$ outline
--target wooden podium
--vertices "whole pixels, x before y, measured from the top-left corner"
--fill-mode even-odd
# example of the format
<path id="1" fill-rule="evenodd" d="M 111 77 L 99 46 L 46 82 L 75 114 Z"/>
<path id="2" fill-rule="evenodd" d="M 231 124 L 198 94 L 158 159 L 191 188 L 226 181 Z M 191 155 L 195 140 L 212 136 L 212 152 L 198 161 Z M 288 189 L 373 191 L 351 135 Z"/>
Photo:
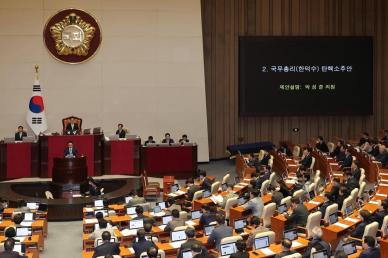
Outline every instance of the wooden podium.
<path id="1" fill-rule="evenodd" d="M 86 158 L 84 155 L 83 157 L 67 158 L 55 158 L 53 159 L 52 182 L 58 184 L 81 184 L 85 182 L 87 178 L 87 167 Z"/>

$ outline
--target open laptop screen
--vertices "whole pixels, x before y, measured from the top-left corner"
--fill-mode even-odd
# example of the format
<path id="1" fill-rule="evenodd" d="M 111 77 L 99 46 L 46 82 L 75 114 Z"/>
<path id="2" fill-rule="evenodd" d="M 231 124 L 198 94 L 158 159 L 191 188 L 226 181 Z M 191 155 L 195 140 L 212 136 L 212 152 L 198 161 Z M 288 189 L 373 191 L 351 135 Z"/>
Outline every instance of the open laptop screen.
<path id="1" fill-rule="evenodd" d="M 31 236 L 32 234 L 32 228 L 30 227 L 17 227 L 16 230 L 16 236 L 19 237 Z"/>
<path id="2" fill-rule="evenodd" d="M 191 218 L 192 220 L 200 218 L 202 214 L 200 210 L 193 210 L 191 213 Z"/>
<path id="3" fill-rule="evenodd" d="M 168 222 L 172 220 L 172 216 L 170 215 L 165 215 L 167 216 L 163 216 L 162 219 L 162 223 L 163 225 L 167 225 L 168 223 Z"/>
<path id="4" fill-rule="evenodd" d="M 204 227 L 204 231 L 206 236 L 209 236 L 215 227 L 214 225 L 209 225 Z"/>
<path id="5" fill-rule="evenodd" d="M 128 207 L 127 209 L 127 213 L 128 215 L 132 215 L 136 214 L 136 207 Z"/>
<path id="6" fill-rule="evenodd" d="M 343 249 L 346 255 L 348 255 L 348 256 L 352 254 L 356 253 L 356 245 L 355 241 L 353 241 L 343 244 Z"/>
<path id="7" fill-rule="evenodd" d="M 312 253 L 312 258 L 328 258 L 327 250 L 323 250 L 316 252 Z"/>
<path id="8" fill-rule="evenodd" d="M 269 236 L 262 236 L 264 237 L 255 238 L 254 244 L 254 248 L 256 249 L 260 249 L 269 247 Z"/>
<path id="9" fill-rule="evenodd" d="M 29 209 L 33 210 L 37 210 L 39 206 L 39 203 L 33 202 L 27 202 L 26 205 Z"/>
<path id="10" fill-rule="evenodd" d="M 292 230 L 288 230 L 284 231 L 284 238 L 289 239 L 291 241 L 296 240 L 298 238 L 297 231 L 296 229 L 290 229 Z"/>
<path id="11" fill-rule="evenodd" d="M 177 241 L 186 240 L 187 238 L 186 233 L 185 235 L 185 230 L 180 230 L 178 231 L 172 231 L 171 234 L 171 241 L 173 242 Z"/>
<path id="12" fill-rule="evenodd" d="M 234 228 L 236 229 L 240 229 L 245 227 L 246 225 L 246 220 L 244 219 L 238 219 L 240 220 L 235 220 L 234 223 Z"/>
<path id="13" fill-rule="evenodd" d="M 166 202 L 157 202 L 156 205 L 160 207 L 162 209 L 166 209 Z"/>
<path id="14" fill-rule="evenodd" d="M 130 229 L 134 229 L 143 228 L 143 220 L 141 219 L 136 219 L 134 220 L 130 220 L 129 223 L 129 227 Z"/>
<path id="15" fill-rule="evenodd" d="M 226 244 L 221 244 L 220 248 L 221 254 L 221 256 L 227 256 L 232 254 L 236 252 L 236 247 L 235 243 L 230 243 Z"/>
<path id="16" fill-rule="evenodd" d="M 287 204 L 285 203 L 281 204 L 280 204 L 277 209 L 279 213 L 283 213 L 287 211 Z"/>
<path id="17" fill-rule="evenodd" d="M 337 212 L 335 212 L 329 215 L 329 223 L 332 224 L 336 223 L 338 220 L 338 216 Z"/>
<path id="18" fill-rule="evenodd" d="M 94 200 L 94 206 L 97 207 L 104 207 L 104 205 L 103 200 Z"/>

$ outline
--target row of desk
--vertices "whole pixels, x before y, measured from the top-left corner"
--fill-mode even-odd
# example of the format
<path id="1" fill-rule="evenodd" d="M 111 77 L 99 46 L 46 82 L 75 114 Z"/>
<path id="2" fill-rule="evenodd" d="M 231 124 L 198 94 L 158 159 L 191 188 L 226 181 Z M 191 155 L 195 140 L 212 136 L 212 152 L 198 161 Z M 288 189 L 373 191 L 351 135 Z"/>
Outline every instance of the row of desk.
<path id="1" fill-rule="evenodd" d="M 182 146 L 141 146 L 141 138 L 121 140 L 105 141 L 103 134 L 98 135 L 50 136 L 40 136 L 38 142 L 34 143 L 0 143 L 0 180 L 14 179 L 28 177 L 52 177 L 53 157 L 63 157 L 63 153 L 68 141 L 72 141 L 79 154 L 87 157 L 88 176 L 98 176 L 104 174 L 114 174 L 139 175 L 141 171 L 146 170 L 149 176 L 156 176 L 173 175 L 177 178 L 185 178 L 192 177 L 197 169 L 197 147 L 195 144 Z"/>

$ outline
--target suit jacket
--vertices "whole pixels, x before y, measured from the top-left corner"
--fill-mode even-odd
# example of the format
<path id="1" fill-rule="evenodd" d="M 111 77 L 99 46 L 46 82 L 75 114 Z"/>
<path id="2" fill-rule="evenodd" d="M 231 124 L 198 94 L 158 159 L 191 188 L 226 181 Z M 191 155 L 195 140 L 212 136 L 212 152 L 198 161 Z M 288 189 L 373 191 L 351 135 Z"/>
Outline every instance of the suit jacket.
<path id="1" fill-rule="evenodd" d="M 279 258 L 290 255 L 296 253 L 296 251 L 292 250 L 288 251 L 283 251 L 277 254 L 276 254 L 275 258 Z"/>
<path id="2" fill-rule="evenodd" d="M 207 250 L 205 246 L 203 246 L 202 242 L 199 241 L 195 239 L 188 239 L 186 242 L 181 245 L 180 250 L 179 248 L 178 258 L 182 258 L 182 251 L 186 250 L 191 249 L 194 244 L 196 244 L 202 247 L 202 254 L 206 254 L 207 252 Z"/>
<path id="3" fill-rule="evenodd" d="M 73 124 L 73 128 L 70 123 L 66 125 L 66 130 L 65 128 L 66 134 L 70 135 L 74 135 L 78 134 L 79 129 L 78 124 Z"/>
<path id="4" fill-rule="evenodd" d="M 322 215 L 322 219 L 325 215 L 325 214 L 327 207 L 333 204 L 331 201 L 326 201 L 328 202 L 324 202 L 320 208 L 320 211 Z"/>
<path id="5" fill-rule="evenodd" d="M 320 143 L 317 143 L 316 145 L 316 149 L 320 150 L 321 152 L 328 153 L 329 151 L 327 144 L 324 142 Z"/>
<path id="6" fill-rule="evenodd" d="M 313 238 L 309 243 L 306 250 L 303 254 L 302 258 L 310 258 L 311 253 L 311 249 L 317 244 L 319 243 L 322 247 L 326 249 L 328 254 L 328 257 L 331 257 L 331 249 L 330 245 L 326 242 L 322 240 L 319 238 Z"/>
<path id="7" fill-rule="evenodd" d="M 339 151 L 339 152 L 335 157 L 337 162 L 343 162 L 346 158 L 346 156 L 344 152 Z"/>
<path id="8" fill-rule="evenodd" d="M 27 133 L 23 131 L 23 132 L 20 133 L 18 132 L 15 133 L 15 141 L 22 141 L 24 136 L 25 138 L 27 135 Z"/>
<path id="9" fill-rule="evenodd" d="M 292 214 L 288 217 L 287 221 L 288 225 L 292 227 L 301 226 L 306 226 L 307 220 L 309 213 L 306 207 L 302 204 L 298 204 L 294 210 L 293 210 Z"/>
<path id="10" fill-rule="evenodd" d="M 268 154 L 266 154 L 260 162 L 261 165 L 263 165 L 267 166 L 270 159 L 270 155 Z"/>
<path id="11" fill-rule="evenodd" d="M 117 130 L 116 133 L 117 136 L 118 134 L 119 138 L 125 138 L 126 133 L 125 130 L 120 130 L 122 131 Z"/>
<path id="12" fill-rule="evenodd" d="M 242 205 L 243 208 L 247 210 L 248 209 L 252 211 L 252 215 L 254 216 L 258 216 L 260 218 L 262 214 L 264 207 L 264 206 L 263 202 L 259 196 L 248 201 L 246 204 Z"/>
<path id="13" fill-rule="evenodd" d="M 207 225 L 212 222 L 216 221 L 216 214 L 212 213 L 204 213 L 200 218 L 200 225 L 202 226 Z"/>
<path id="14" fill-rule="evenodd" d="M 312 157 L 310 153 L 309 155 L 305 156 L 303 160 L 300 161 L 300 164 L 306 168 L 310 168 L 312 161 Z"/>
<path id="15" fill-rule="evenodd" d="M 188 190 L 187 193 L 188 200 L 191 201 L 193 200 L 194 193 L 202 189 L 201 188 L 199 185 L 191 185 Z"/>
<path id="16" fill-rule="evenodd" d="M 357 180 L 359 181 L 361 176 L 361 171 L 358 167 L 353 173 L 353 177 Z"/>
<path id="17" fill-rule="evenodd" d="M 179 211 L 183 210 L 182 209 L 180 205 L 173 203 L 175 204 L 173 204 L 166 209 L 166 211 L 168 211 L 170 213 L 175 209 Z"/>
<path id="18" fill-rule="evenodd" d="M 148 141 L 148 140 L 144 142 L 145 147 L 146 146 L 150 143 L 154 144 L 155 143 L 157 142 L 153 141 Z"/>
<path id="19" fill-rule="evenodd" d="M 338 185 L 333 185 L 333 186 L 330 192 L 330 195 L 333 196 L 334 199 L 337 199 L 338 198 L 340 186 Z M 324 216 L 323 213 L 322 216 Z"/>
<path id="20" fill-rule="evenodd" d="M 67 146 L 64 150 L 64 155 L 65 157 L 69 155 L 70 155 L 70 151 L 68 147 Z M 77 157 L 78 153 L 77 149 L 73 147 L 72 149 L 72 153 L 75 157 L 76 155 Z"/>
<path id="21" fill-rule="evenodd" d="M 167 139 L 163 139 L 162 142 L 163 143 L 170 143 L 168 144 L 174 143 L 174 140 L 170 138 L 167 142 Z"/>
<path id="22" fill-rule="evenodd" d="M 382 257 L 380 255 L 380 249 L 375 247 L 373 248 L 369 248 L 365 250 L 362 251 L 359 257 L 360 258 L 378 258 Z"/>
<path id="23" fill-rule="evenodd" d="M 137 239 L 139 240 L 137 242 L 135 238 L 135 242 L 134 240 L 132 247 L 134 249 L 135 253 L 135 258 L 139 258 L 141 253 L 144 252 L 146 252 L 148 248 L 155 246 L 155 244 L 151 241 L 149 241 L 144 238 L 141 239 Z"/>
<path id="24" fill-rule="evenodd" d="M 230 258 L 249 258 L 249 253 L 247 252 L 241 252 L 239 251 L 235 253 L 230 255 Z"/>
<path id="25" fill-rule="evenodd" d="M 215 244 L 217 249 L 220 250 L 220 245 L 221 239 L 225 238 L 226 237 L 232 236 L 233 232 L 233 230 L 231 227 L 224 225 L 218 225 L 212 232 L 209 236 L 208 240 L 208 244 L 211 245 Z"/>
<path id="26" fill-rule="evenodd" d="M 368 223 L 364 221 L 362 222 L 356 226 L 355 230 L 351 233 L 351 237 L 358 238 L 362 238 L 362 237 L 364 233 L 365 228 Z"/>
<path id="27" fill-rule="evenodd" d="M 27 258 L 27 256 L 21 255 L 17 252 L 13 251 L 9 252 L 7 251 L 2 252 L 0 254 L 0 258 Z"/>
<path id="28" fill-rule="evenodd" d="M 388 215 L 388 211 L 383 210 L 381 211 L 376 212 L 375 216 L 374 217 L 374 221 L 376 221 L 379 223 L 379 227 L 380 229 L 383 223 L 384 217 Z"/>
<path id="29" fill-rule="evenodd" d="M 137 215 L 136 219 L 143 219 L 143 223 L 145 224 L 148 223 L 152 225 L 156 224 L 155 223 L 155 219 L 151 217 L 148 217 L 142 214 L 143 215 Z"/>
<path id="30" fill-rule="evenodd" d="M 349 156 L 345 156 L 345 158 L 342 163 L 341 166 L 342 168 L 346 167 L 350 167 L 352 165 L 353 159 L 352 155 L 347 155 Z"/>
<path id="31" fill-rule="evenodd" d="M 388 153 L 383 153 L 381 154 L 381 153 L 376 156 L 376 160 L 381 162 L 383 167 L 385 167 L 383 168 L 387 167 L 388 163 Z"/>
<path id="32" fill-rule="evenodd" d="M 209 179 L 210 178 L 205 177 L 202 182 L 201 184 L 202 188 L 202 189 L 209 190 L 211 189 L 211 185 L 215 182 L 214 181 Z"/>
<path id="33" fill-rule="evenodd" d="M 95 258 L 100 256 L 104 256 L 108 254 L 114 255 L 118 255 L 120 254 L 119 243 L 115 243 L 107 242 L 108 243 L 103 243 L 103 244 L 97 247 L 96 246 L 94 250 L 93 257 L 91 258 Z"/>
<path id="34" fill-rule="evenodd" d="M 176 227 L 183 226 L 185 225 L 185 221 L 181 219 L 177 218 L 173 218 L 172 220 L 168 222 L 168 223 L 164 229 L 164 232 L 168 232 L 173 231 Z"/>
<path id="35" fill-rule="evenodd" d="M 354 188 L 359 188 L 359 181 L 354 178 L 350 178 L 349 181 L 348 179 L 345 185 L 347 188 L 350 193 Z"/>
<path id="36" fill-rule="evenodd" d="M 227 200 L 232 199 L 230 198 L 238 197 L 238 195 L 234 193 L 230 192 L 232 193 L 227 193 L 223 198 L 223 200 L 221 204 L 219 205 L 223 208 L 225 208 Z"/>

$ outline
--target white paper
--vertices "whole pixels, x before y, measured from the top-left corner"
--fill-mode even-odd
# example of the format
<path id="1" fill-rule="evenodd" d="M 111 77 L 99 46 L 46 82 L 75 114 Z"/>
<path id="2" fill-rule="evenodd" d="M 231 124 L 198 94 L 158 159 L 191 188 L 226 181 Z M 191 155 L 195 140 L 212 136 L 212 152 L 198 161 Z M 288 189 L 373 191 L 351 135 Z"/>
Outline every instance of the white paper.
<path id="1" fill-rule="evenodd" d="M 338 176 L 342 176 L 344 174 L 334 173 L 333 174 L 333 175 Z"/>
<path id="2" fill-rule="evenodd" d="M 135 252 L 133 248 L 131 247 L 132 248 L 128 248 L 129 252 L 132 254 L 136 253 Z"/>
<path id="3" fill-rule="evenodd" d="M 157 227 L 162 230 L 163 232 L 164 230 L 166 226 L 167 225 L 161 225 Z"/>
<path id="4" fill-rule="evenodd" d="M 291 184 L 295 184 L 295 181 L 293 180 L 285 180 L 285 183 Z"/>
<path id="5" fill-rule="evenodd" d="M 386 194 L 376 193 L 377 196 L 387 197 L 387 195 Z"/>
<path id="6" fill-rule="evenodd" d="M 224 198 L 220 195 L 214 196 L 216 195 L 212 195 L 210 198 L 215 204 L 222 203 L 223 199 Z"/>
<path id="7" fill-rule="evenodd" d="M 176 248 L 180 248 L 181 245 L 187 241 L 185 240 L 181 240 L 183 241 L 178 241 L 169 243 L 172 247 L 178 249 Z"/>
<path id="8" fill-rule="evenodd" d="M 388 173 L 379 173 L 379 175 L 388 176 Z"/>
<path id="9" fill-rule="evenodd" d="M 333 166 L 335 165 L 338 165 L 338 163 L 328 163 Z"/>
<path id="10" fill-rule="evenodd" d="M 380 186 L 388 186 L 388 184 L 380 184 Z"/>
<path id="11" fill-rule="evenodd" d="M 345 220 L 350 222 L 357 223 L 360 221 L 357 219 L 351 218 L 347 217 L 349 218 L 345 218 Z"/>
<path id="12" fill-rule="evenodd" d="M 175 197 L 178 196 L 174 193 L 169 193 L 168 196 L 171 197 Z"/>
<path id="13" fill-rule="evenodd" d="M 123 236 L 127 236 L 136 235 L 137 233 L 137 229 L 125 229 L 121 231 L 121 233 Z"/>
<path id="14" fill-rule="evenodd" d="M 379 205 L 381 204 L 377 201 L 369 201 L 369 203 Z"/>
<path id="15" fill-rule="evenodd" d="M 188 221 L 186 221 L 185 224 L 189 226 L 195 226 L 196 224 L 194 221 L 190 220 Z"/>
<path id="16" fill-rule="evenodd" d="M 288 164 L 288 166 L 292 167 L 296 167 L 298 165 L 294 164 Z"/>
<path id="17" fill-rule="evenodd" d="M 94 218 L 92 219 L 85 219 L 85 224 L 94 224 L 98 223 L 98 220 Z"/>
<path id="18" fill-rule="evenodd" d="M 179 190 L 174 193 L 177 195 L 183 195 L 186 193 L 183 191 Z"/>
<path id="19" fill-rule="evenodd" d="M 292 241 L 292 248 L 295 248 L 301 246 L 303 245 L 299 242 L 297 241 Z"/>
<path id="20" fill-rule="evenodd" d="M 130 220 L 136 218 L 137 216 L 137 214 L 132 214 L 134 215 L 128 215 L 130 219 Z"/>
<path id="21" fill-rule="evenodd" d="M 239 188 L 243 188 L 244 186 L 239 185 L 235 185 L 234 187 Z"/>
<path id="22" fill-rule="evenodd" d="M 88 212 L 94 212 L 94 209 L 92 208 L 85 208 L 85 211 Z"/>
<path id="23" fill-rule="evenodd" d="M 167 214 L 163 211 L 160 212 L 155 214 L 154 212 L 150 212 L 150 215 L 153 216 L 157 217 L 161 217 Z"/>
<path id="24" fill-rule="evenodd" d="M 31 227 L 33 222 L 24 222 L 24 221 L 20 223 L 21 226 L 30 227 Z"/>
<path id="25" fill-rule="evenodd" d="M 270 256 L 271 255 L 275 254 L 271 249 L 267 248 L 263 248 L 258 250 L 260 250 L 260 251 L 266 255 Z"/>
<path id="26" fill-rule="evenodd" d="M 74 198 L 78 198 L 83 196 L 80 194 L 73 194 L 72 197 Z"/>
<path id="27" fill-rule="evenodd" d="M 349 225 L 345 224 L 343 224 L 338 222 L 336 223 L 332 224 L 346 229 L 350 227 Z"/>
<path id="28" fill-rule="evenodd" d="M 317 205 L 320 205 L 320 202 L 314 201 L 310 200 L 312 201 L 309 201 L 309 203 Z"/>

